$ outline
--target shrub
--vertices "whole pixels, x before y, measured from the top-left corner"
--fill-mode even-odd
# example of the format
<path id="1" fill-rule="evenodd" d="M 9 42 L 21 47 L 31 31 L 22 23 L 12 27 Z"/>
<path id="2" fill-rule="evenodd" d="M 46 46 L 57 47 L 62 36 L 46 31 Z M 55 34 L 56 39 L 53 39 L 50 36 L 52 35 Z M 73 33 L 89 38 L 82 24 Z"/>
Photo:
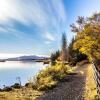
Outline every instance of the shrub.
<path id="1" fill-rule="evenodd" d="M 37 88 L 36 84 L 35 84 L 31 82 L 28 83 L 27 84 L 26 82 L 25 87 L 30 88 L 37 89 Z"/>
<path id="2" fill-rule="evenodd" d="M 59 50 L 54 53 L 52 53 L 50 58 L 51 60 L 51 65 L 55 65 L 56 63 L 56 61 L 60 55 L 60 51 Z"/>
<path id="3" fill-rule="evenodd" d="M 2 89 L 0 87 L 0 92 L 2 92 Z"/>
<path id="4" fill-rule="evenodd" d="M 10 87 L 14 88 L 19 89 L 21 88 L 21 87 L 19 83 L 16 83 Z"/>
<path id="5" fill-rule="evenodd" d="M 3 91 L 9 92 L 10 91 L 12 91 L 12 87 L 5 87 L 4 86 Z"/>
<path id="6" fill-rule="evenodd" d="M 66 76 L 66 74 L 63 74 L 60 73 L 56 74 L 54 77 L 53 76 L 54 80 L 58 80 L 59 81 L 65 78 Z"/>
<path id="7" fill-rule="evenodd" d="M 57 82 L 52 79 L 52 76 L 47 76 L 45 77 L 41 77 L 37 82 L 37 86 L 38 88 L 36 89 L 41 90 L 46 90 L 51 89 L 56 86 Z"/>
<path id="8" fill-rule="evenodd" d="M 68 65 L 60 64 L 62 63 L 57 63 L 56 65 L 48 67 L 41 71 L 40 71 L 36 77 L 35 83 L 34 86 L 37 87 L 38 90 L 46 90 L 54 88 L 60 80 L 64 79 L 67 75 L 68 73 L 72 72 L 72 67 L 71 69 Z"/>
<path id="9" fill-rule="evenodd" d="M 27 87 L 29 88 L 33 86 L 33 83 L 27 83 L 26 82 L 25 87 Z"/>

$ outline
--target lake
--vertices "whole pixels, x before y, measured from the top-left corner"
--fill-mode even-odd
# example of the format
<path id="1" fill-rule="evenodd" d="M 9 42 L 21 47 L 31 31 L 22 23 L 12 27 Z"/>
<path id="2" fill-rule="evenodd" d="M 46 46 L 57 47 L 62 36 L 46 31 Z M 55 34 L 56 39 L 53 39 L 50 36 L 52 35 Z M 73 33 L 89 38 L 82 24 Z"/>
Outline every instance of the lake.
<path id="1" fill-rule="evenodd" d="M 6 62 L 0 62 L 0 88 L 4 87 L 2 86 L 4 85 L 8 86 L 12 85 L 16 82 L 18 82 L 17 76 L 18 77 L 22 78 L 21 79 L 21 84 L 24 85 L 27 81 L 28 83 L 28 80 L 37 74 L 40 70 L 44 69 L 47 65 L 43 65 L 43 63 L 39 63 L 31 61 L 26 62 L 25 60 L 25 62 L 19 61 L 8 61 Z"/>

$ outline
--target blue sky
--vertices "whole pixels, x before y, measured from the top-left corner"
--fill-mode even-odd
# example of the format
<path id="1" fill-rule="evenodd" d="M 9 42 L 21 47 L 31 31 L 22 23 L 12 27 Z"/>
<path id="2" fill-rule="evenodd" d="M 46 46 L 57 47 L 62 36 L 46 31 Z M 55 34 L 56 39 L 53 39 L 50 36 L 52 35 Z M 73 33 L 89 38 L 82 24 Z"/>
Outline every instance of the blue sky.
<path id="1" fill-rule="evenodd" d="M 70 24 L 74 23 L 77 18 L 77 16 L 88 16 L 92 15 L 92 13 L 100 11 L 100 0 L 0 0 L 0 54 L 29 54 L 46 55 L 50 55 L 50 53 L 56 50 L 60 49 L 61 41 L 61 36 L 63 32 L 65 32 L 67 36 L 68 40 L 69 43 L 71 39 L 75 34 L 71 32 L 70 25 Z"/>

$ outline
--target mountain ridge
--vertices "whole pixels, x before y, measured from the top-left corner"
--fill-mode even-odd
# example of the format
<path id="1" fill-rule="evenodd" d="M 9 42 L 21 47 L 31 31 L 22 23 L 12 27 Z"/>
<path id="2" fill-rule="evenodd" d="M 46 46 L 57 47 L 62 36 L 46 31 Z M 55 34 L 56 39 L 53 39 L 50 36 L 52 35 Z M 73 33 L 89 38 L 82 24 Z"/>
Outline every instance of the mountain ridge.
<path id="1" fill-rule="evenodd" d="M 0 59 L 2 62 L 2 60 L 9 61 L 17 61 L 30 60 L 47 60 L 49 57 L 40 56 L 32 55 L 25 56 L 27 55 L 23 56 L 15 57 L 4 59 Z"/>

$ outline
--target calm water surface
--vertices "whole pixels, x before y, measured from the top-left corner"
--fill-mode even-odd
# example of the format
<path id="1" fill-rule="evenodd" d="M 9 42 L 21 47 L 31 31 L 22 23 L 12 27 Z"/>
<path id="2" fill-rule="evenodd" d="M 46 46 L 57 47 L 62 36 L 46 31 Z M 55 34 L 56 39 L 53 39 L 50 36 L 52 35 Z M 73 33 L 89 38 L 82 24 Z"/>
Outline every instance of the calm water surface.
<path id="1" fill-rule="evenodd" d="M 36 73 L 37 73 L 41 70 L 45 68 L 47 65 L 43 65 L 43 63 L 30 62 L 26 62 L 16 61 L 17 62 L 13 61 L 9 61 L 7 62 L 0 62 L 0 87 L 3 87 L 3 85 L 9 86 L 15 83 L 16 82 L 17 82 L 19 81 L 15 78 L 20 77 L 21 78 L 21 82 L 23 86 L 26 82 L 28 82 L 28 80 L 32 77 L 36 75 Z"/>

